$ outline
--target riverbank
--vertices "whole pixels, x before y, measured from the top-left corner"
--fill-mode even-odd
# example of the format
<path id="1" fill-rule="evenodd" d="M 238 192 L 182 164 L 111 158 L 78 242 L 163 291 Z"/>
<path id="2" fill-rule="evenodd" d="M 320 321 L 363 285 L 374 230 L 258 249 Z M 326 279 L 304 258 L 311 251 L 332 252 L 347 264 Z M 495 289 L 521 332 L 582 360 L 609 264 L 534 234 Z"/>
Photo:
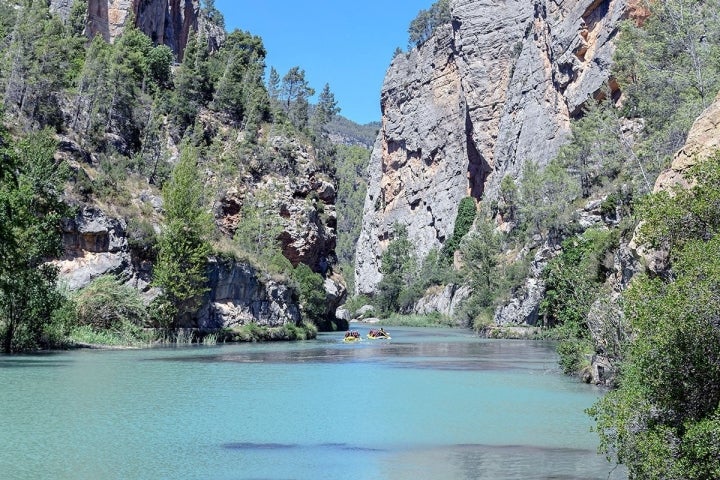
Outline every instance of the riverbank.
<path id="1" fill-rule="evenodd" d="M 299 341 L 315 339 L 318 333 L 317 327 L 309 322 L 298 325 L 288 324 L 272 327 L 250 323 L 249 324 L 213 331 L 205 331 L 198 329 L 180 329 L 168 330 L 152 328 L 143 328 L 133 325 L 126 325 L 122 328 L 107 330 L 96 329 L 87 325 L 74 327 L 64 334 L 47 339 L 40 351 L 57 351 L 81 349 L 102 350 L 125 350 L 150 348 L 173 345 L 201 345 L 210 346 L 222 343 L 245 343 Z"/>

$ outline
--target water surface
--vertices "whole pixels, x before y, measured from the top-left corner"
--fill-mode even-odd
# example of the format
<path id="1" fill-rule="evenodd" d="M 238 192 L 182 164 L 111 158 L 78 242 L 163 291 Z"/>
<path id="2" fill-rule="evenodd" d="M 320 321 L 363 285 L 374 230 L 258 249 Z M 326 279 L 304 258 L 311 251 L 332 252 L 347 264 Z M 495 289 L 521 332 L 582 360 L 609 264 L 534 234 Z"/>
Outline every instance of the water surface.
<path id="1" fill-rule="evenodd" d="M 464 331 L 393 328 L 393 339 L 344 344 L 341 334 L 322 334 L 317 341 L 286 343 L 124 351 L 83 351 L 0 358 L 0 477 L 11 479 L 200 479 L 234 480 L 285 479 L 593 479 L 626 478 L 596 453 L 597 439 L 584 412 L 602 392 L 559 374 L 553 346 L 541 342 L 482 340 Z"/>

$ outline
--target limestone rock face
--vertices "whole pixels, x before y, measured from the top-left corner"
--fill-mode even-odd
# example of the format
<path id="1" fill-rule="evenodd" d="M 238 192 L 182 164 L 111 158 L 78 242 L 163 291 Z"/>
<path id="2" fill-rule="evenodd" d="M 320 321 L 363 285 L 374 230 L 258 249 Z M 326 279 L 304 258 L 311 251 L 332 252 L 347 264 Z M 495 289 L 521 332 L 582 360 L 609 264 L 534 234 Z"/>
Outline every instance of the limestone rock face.
<path id="1" fill-rule="evenodd" d="M 72 290 L 79 289 L 87 285 L 97 277 L 107 274 L 123 275 L 129 278 L 133 276 L 131 258 L 126 235 L 126 225 L 124 221 L 109 217 L 99 209 L 85 206 L 73 219 L 67 219 L 63 224 L 63 241 L 65 256 L 54 263 L 60 268 L 60 278 Z"/>
<path id="2" fill-rule="evenodd" d="M 63 225 L 64 258 L 53 262 L 59 267 L 61 280 L 72 290 L 82 289 L 97 277 L 108 274 L 116 275 L 139 290 L 148 302 L 160 292 L 149 287 L 153 266 L 134 258 L 128 243 L 127 228 L 124 220 L 110 217 L 100 209 L 87 206 L 82 208 L 75 218 L 66 220 Z M 209 330 L 243 324 L 252 321 L 261 325 L 278 326 L 287 323 L 299 323 L 301 319 L 298 303 L 290 287 L 262 275 L 248 264 L 239 262 L 221 262 L 211 258 L 208 269 L 208 293 L 196 319 L 186 318 L 181 327 Z M 333 291 L 342 302 L 344 291 L 342 285 L 338 283 Z"/>
<path id="3" fill-rule="evenodd" d="M 230 237 L 234 235 L 242 218 L 242 208 L 246 201 L 253 202 L 253 198 L 264 196 L 268 204 L 261 206 L 264 213 L 270 216 L 280 216 L 282 224 L 279 240 L 283 255 L 295 266 L 301 263 L 308 265 L 315 272 L 326 274 L 331 266 L 336 263 L 337 217 L 335 208 L 336 190 L 334 180 L 322 171 L 312 148 L 293 139 L 278 136 L 271 139 L 271 143 L 276 152 L 283 152 L 293 159 L 295 172 L 293 176 L 268 173 L 259 179 L 247 178 L 242 183 L 225 190 L 216 204 L 214 215 L 216 223 L 221 231 Z M 211 182 L 221 189 L 228 182 L 228 178 L 214 177 Z"/>
<path id="4" fill-rule="evenodd" d="M 443 287 L 438 291 L 430 291 L 416 302 L 414 308 L 414 313 L 422 315 L 426 315 L 434 313 L 439 313 L 451 318 L 455 318 L 455 314 L 461 303 L 470 296 L 470 287 L 451 284 Z"/>
<path id="5" fill-rule="evenodd" d="M 121 34 L 130 18 L 134 18 L 136 26 L 157 44 L 165 44 L 173 50 L 177 59 L 181 58 L 191 30 L 201 30 L 209 39 L 211 45 L 218 46 L 224 33 L 204 22 L 200 12 L 200 0 L 89 0 L 86 33 L 91 38 L 98 35 L 111 42 Z M 69 14 L 74 0 L 51 0 L 51 8 L 65 19 Z"/>
<path id="6" fill-rule="evenodd" d="M 676 185 L 688 188 L 689 184 L 683 175 L 687 169 L 718 151 L 720 147 L 720 93 L 713 102 L 694 123 L 688 135 L 685 145 L 675 155 L 670 168 L 660 174 L 654 186 L 654 192 L 669 190 Z"/>
<path id="7" fill-rule="evenodd" d="M 381 95 L 382 125 L 372 153 L 362 229 L 356 253 L 356 293 L 371 294 L 380 279 L 379 262 L 396 222 L 404 224 L 420 258 L 431 249 L 440 246 L 452 234 L 459 201 L 467 195 L 479 201 L 496 199 L 501 180 L 508 174 L 518 179 L 526 162 L 549 163 L 568 136 L 570 118 L 578 113 L 589 97 L 604 95 L 602 86 L 608 81 L 614 38 L 620 21 L 627 13 L 626 0 L 455 0 L 451 2 L 452 24 L 437 29 L 436 34 L 419 48 L 394 57 L 386 76 Z"/>
<path id="8" fill-rule="evenodd" d="M 279 326 L 289 323 L 298 324 L 302 320 L 297 301 L 293 299 L 292 290 L 286 285 L 264 278 L 247 263 L 211 261 L 209 268 L 209 291 L 196 323 L 185 327 L 195 327 L 205 330 L 213 330 L 241 325 L 251 322 L 272 327 Z"/>

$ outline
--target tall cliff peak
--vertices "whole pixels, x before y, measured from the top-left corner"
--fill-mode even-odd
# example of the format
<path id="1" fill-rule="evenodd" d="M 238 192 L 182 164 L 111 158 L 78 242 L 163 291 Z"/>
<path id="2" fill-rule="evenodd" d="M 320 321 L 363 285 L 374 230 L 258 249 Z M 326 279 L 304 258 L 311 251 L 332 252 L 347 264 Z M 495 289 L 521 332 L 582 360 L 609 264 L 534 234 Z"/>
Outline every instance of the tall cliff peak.
<path id="1" fill-rule="evenodd" d="M 173 51 L 177 59 L 181 59 L 191 31 L 202 31 L 216 47 L 222 40 L 225 32 L 204 21 L 200 6 L 200 0 L 87 0 L 88 7 L 86 33 L 91 38 L 99 34 L 110 43 L 121 34 L 130 19 L 134 18 L 136 26 L 156 43 L 168 45 Z M 67 18 L 75 0 L 51 0 L 51 9 Z"/>
<path id="2" fill-rule="evenodd" d="M 479 201 L 496 198 L 501 179 L 508 174 L 518 179 L 526 162 L 533 161 L 545 166 L 552 159 L 569 135 L 570 118 L 578 114 L 588 98 L 602 94 L 604 84 L 608 83 L 615 37 L 620 21 L 628 16 L 627 0 L 499 0 L 455 0 L 451 2 L 452 23 L 439 29 L 421 47 L 397 55 L 388 69 L 381 94 L 382 126 L 373 150 L 369 172 L 370 182 L 366 199 L 363 226 L 356 254 L 356 293 L 372 293 L 381 276 L 379 272 L 381 254 L 390 239 L 394 223 L 404 224 L 420 258 L 449 238 L 453 230 L 459 199 L 469 195 Z"/>

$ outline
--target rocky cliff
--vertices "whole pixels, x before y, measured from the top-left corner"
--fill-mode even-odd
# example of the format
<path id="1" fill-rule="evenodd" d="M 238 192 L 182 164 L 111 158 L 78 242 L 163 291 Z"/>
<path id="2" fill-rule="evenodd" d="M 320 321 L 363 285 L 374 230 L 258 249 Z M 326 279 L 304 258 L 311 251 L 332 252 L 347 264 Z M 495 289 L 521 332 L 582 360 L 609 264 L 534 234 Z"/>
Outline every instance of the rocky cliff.
<path id="1" fill-rule="evenodd" d="M 452 233 L 459 199 L 470 195 L 478 201 L 496 197 L 503 176 L 520 177 L 524 163 L 531 161 L 544 165 L 552 159 L 569 134 L 569 123 L 589 97 L 604 95 L 603 84 L 616 88 L 608 75 L 619 21 L 627 16 L 642 14 L 622 0 L 500 0 L 455 0 L 451 2 L 452 24 L 437 29 L 435 35 L 420 47 L 396 56 L 388 70 L 382 90 L 382 125 L 373 150 L 369 171 L 370 181 L 364 209 L 363 227 L 356 253 L 356 292 L 370 294 L 380 279 L 379 268 L 381 254 L 391 237 L 394 223 L 406 224 L 409 236 L 421 258 L 433 247 L 440 247 Z"/>
<path id="2" fill-rule="evenodd" d="M 120 35 L 130 19 L 134 19 L 135 25 L 157 44 L 165 44 L 173 50 L 177 59 L 181 59 L 190 32 L 200 30 L 212 39 L 217 47 L 217 36 L 225 36 L 221 29 L 215 28 L 202 18 L 199 0 L 88 0 L 86 34 L 91 38 L 100 34 L 106 41 L 112 41 Z M 51 9 L 59 13 L 63 18 L 67 18 L 75 0 L 51 0 Z"/>

